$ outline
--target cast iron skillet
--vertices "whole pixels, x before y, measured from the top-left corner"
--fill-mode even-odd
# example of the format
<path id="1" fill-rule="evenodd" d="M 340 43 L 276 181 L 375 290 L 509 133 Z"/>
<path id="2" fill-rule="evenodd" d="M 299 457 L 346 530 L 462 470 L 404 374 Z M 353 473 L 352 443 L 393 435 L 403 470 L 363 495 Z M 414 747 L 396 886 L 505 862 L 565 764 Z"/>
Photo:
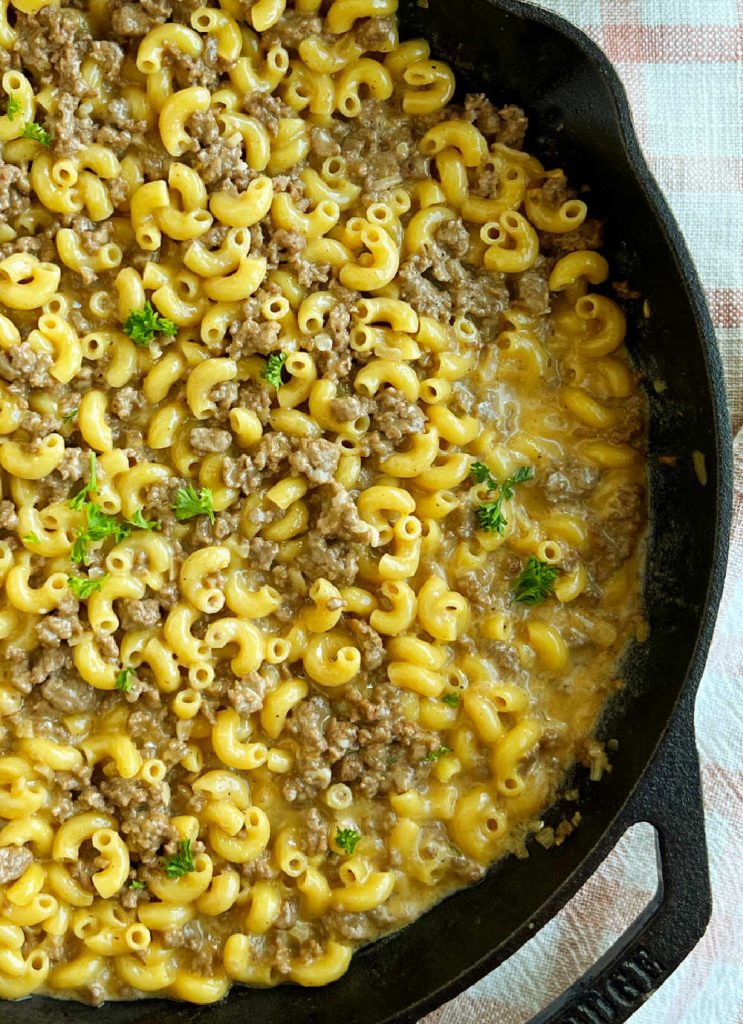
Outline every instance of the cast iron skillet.
<path id="1" fill-rule="evenodd" d="M 644 819 L 656 826 L 663 882 L 654 903 L 584 977 L 531 1024 L 619 1024 L 671 974 L 704 933 L 711 908 L 698 764 L 693 732 L 693 701 L 707 651 L 723 583 L 731 504 L 731 445 L 720 360 L 701 289 L 681 235 L 639 151 L 623 89 L 605 57 L 589 39 L 560 18 L 514 0 L 430 0 L 424 9 L 402 0 L 401 37 L 427 36 L 436 54 L 456 65 L 459 81 L 500 101 L 524 106 L 532 122 L 527 147 L 553 166 L 564 166 L 573 182 L 591 184 L 590 204 L 608 223 L 606 252 L 617 280 L 627 277 L 649 303 L 650 319 L 642 318 L 640 302 L 630 304 L 629 347 L 649 382 L 662 380 L 667 387 L 660 395 L 649 385 L 652 518 L 645 596 L 651 638 L 630 651 L 626 663 L 627 692 L 606 712 L 600 735 L 620 739 L 613 772 L 598 785 L 580 779 L 582 824 L 563 846 L 546 851 L 534 843 L 529 860 L 509 859 L 496 866 L 480 884 L 454 895 L 403 931 L 357 953 L 346 976 L 327 989 L 235 989 L 222 1004 L 205 1008 L 159 1000 L 110 1004 L 103 1010 L 36 997 L 32 1004 L 4 1003 L 0 1012 L 4 1024 L 78 1023 L 239 1024 L 249 1020 L 267 1024 L 400 1024 L 412 1022 L 464 989 L 507 958 L 570 899 L 631 824 Z M 694 449 L 705 454 L 709 481 L 701 487 L 691 463 Z M 679 456 L 674 468 L 657 461 L 661 455 Z"/>

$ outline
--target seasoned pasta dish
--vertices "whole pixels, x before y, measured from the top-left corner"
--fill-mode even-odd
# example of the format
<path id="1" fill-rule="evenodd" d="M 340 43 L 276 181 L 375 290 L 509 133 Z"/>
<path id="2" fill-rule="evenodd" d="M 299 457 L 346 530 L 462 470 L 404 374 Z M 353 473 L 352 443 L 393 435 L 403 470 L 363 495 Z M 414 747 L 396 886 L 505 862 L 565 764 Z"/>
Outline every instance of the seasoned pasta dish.
<path id="1" fill-rule="evenodd" d="M 593 729 L 609 693 L 621 687 L 621 657 L 630 639 L 643 640 L 641 580 L 646 519 L 646 406 L 624 344 L 626 283 L 612 286 L 589 196 L 523 148 L 527 123 L 521 109 L 455 93 L 454 75 L 422 39 L 399 41 L 393 0 L 73 0 L 5 0 L 0 10 L 0 999 L 43 993 L 90 1002 L 160 995 L 204 1004 L 223 998 L 231 984 L 324 986 L 344 974 L 357 947 L 406 924 L 506 854 L 528 855 L 527 842 L 560 843 L 578 823 L 579 813 L 550 828 L 543 817 L 578 762 L 596 779 L 610 766 Z"/>

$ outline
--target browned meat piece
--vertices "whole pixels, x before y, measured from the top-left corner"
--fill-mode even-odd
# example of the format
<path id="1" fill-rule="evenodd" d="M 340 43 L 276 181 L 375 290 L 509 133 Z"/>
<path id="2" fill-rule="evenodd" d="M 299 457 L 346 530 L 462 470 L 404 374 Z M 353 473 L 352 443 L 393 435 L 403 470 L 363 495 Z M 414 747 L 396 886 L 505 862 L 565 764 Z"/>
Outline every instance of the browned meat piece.
<path id="1" fill-rule="evenodd" d="M 232 441 L 232 434 L 227 430 L 198 427 L 191 430 L 189 440 L 192 448 L 199 454 L 223 453 L 229 449 Z"/>
<path id="2" fill-rule="evenodd" d="M 350 630 L 360 648 L 363 667 L 368 670 L 374 670 L 381 665 L 386 655 L 383 639 L 365 620 L 350 618 L 345 621 L 346 627 Z"/>
<path id="3" fill-rule="evenodd" d="M 30 850 L 22 846 L 8 846 L 0 849 L 0 885 L 4 885 L 20 877 L 33 861 L 33 856 Z"/>
<path id="4" fill-rule="evenodd" d="M 27 172 L 22 168 L 12 164 L 6 163 L 0 159 L 0 213 L 4 215 L 4 219 L 11 220 L 28 208 L 31 187 Z"/>
<path id="5" fill-rule="evenodd" d="M 356 504 L 348 491 L 334 480 L 321 489 L 319 496 L 321 512 L 317 521 L 317 528 L 323 536 L 339 538 L 345 540 L 371 544 L 377 540 L 377 531 L 360 518 Z"/>
<path id="6" fill-rule="evenodd" d="M 17 34 L 13 48 L 25 67 L 36 78 L 37 84 L 46 85 L 54 83 L 60 93 L 70 93 L 78 97 L 86 95 L 88 85 L 81 72 L 81 64 L 92 48 L 92 37 L 87 23 L 79 11 L 70 8 L 48 6 L 28 15 L 19 12 L 15 24 Z"/>
<path id="7" fill-rule="evenodd" d="M 305 544 L 296 561 L 297 565 L 310 581 L 323 577 L 340 586 L 348 586 L 353 582 L 358 571 L 359 546 L 343 541 L 329 543 L 320 531 L 315 529 L 308 532 L 305 539 Z"/>
<path id="8" fill-rule="evenodd" d="M 321 438 L 315 439 L 299 438 L 296 449 L 289 456 L 289 462 L 293 470 L 299 474 L 304 474 L 311 485 L 325 484 L 331 480 L 337 468 L 340 455 L 339 445 Z"/>
<path id="9" fill-rule="evenodd" d="M 161 785 L 149 785 L 134 779 L 113 778 L 101 780 L 100 790 L 111 806 L 120 822 L 120 828 L 130 849 L 138 854 L 143 862 L 150 862 L 155 860 L 160 849 L 168 843 L 178 839 L 178 833 L 171 824 L 167 809 L 167 790 Z"/>
<path id="10" fill-rule="evenodd" d="M 42 685 L 41 691 L 46 699 L 56 710 L 64 714 L 71 714 L 91 711 L 96 705 L 99 695 L 98 691 L 80 678 L 64 674 L 56 670 L 52 676 Z"/>
<path id="11" fill-rule="evenodd" d="M 120 604 L 120 621 L 122 629 L 128 630 L 153 628 L 160 624 L 161 616 L 159 601 L 153 599 L 137 600 L 123 599 Z"/>
<path id="12" fill-rule="evenodd" d="M 386 387 L 376 397 L 373 415 L 373 425 L 390 440 L 397 444 L 410 434 L 418 434 L 422 432 L 426 422 L 425 417 L 419 405 L 407 400 L 402 393 L 393 387 Z"/>
<path id="13" fill-rule="evenodd" d="M 142 0 L 138 3 L 122 2 L 118 0 L 114 0 L 111 13 L 111 21 L 114 32 L 121 36 L 137 38 L 144 35 L 153 28 L 167 20 L 172 12 L 172 5 L 170 0 Z"/>

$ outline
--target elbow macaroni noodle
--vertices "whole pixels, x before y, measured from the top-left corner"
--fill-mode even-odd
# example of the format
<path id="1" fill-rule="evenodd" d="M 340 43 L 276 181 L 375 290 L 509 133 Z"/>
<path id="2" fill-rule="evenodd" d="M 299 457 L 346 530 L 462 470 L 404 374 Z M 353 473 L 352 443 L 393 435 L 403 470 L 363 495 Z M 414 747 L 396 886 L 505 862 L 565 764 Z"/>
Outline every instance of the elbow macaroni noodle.
<path id="1" fill-rule="evenodd" d="M 42 993 L 91 1000 L 158 994 L 202 1004 L 222 999 L 231 984 L 325 986 L 347 971 L 357 942 L 400 926 L 510 852 L 523 853 L 576 760 L 598 777 L 607 761 L 592 732 L 629 639 L 645 637 L 640 597 L 645 511 L 645 406 L 624 343 L 627 318 L 606 287 L 611 268 L 597 250 L 599 227 L 562 175 L 520 149 L 521 112 L 472 97 L 453 107 L 454 75 L 423 40 L 398 41 L 394 0 L 219 0 L 160 24 L 145 11 L 124 37 L 112 5 L 12 0 L 0 19 L 0 47 L 16 53 L 2 80 L 0 135 L 9 199 L 0 244 L 0 1000 Z M 70 90 L 59 67 L 43 83 L 23 53 L 32 45 L 74 34 L 84 88 Z M 524 571 L 535 564 L 549 582 L 533 601 L 524 589 Z"/>

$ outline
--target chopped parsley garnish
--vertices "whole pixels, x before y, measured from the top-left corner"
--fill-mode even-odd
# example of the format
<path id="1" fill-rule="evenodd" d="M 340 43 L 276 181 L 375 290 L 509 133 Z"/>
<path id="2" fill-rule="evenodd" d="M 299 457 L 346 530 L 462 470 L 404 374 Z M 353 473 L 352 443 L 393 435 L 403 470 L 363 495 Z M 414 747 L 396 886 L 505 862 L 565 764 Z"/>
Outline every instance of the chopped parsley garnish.
<path id="1" fill-rule="evenodd" d="M 116 544 L 125 539 L 131 533 L 131 526 L 127 523 L 121 523 L 114 517 L 102 511 L 99 506 L 89 503 L 86 507 L 86 532 L 89 540 L 94 541 L 102 540 L 112 536 Z"/>
<path id="2" fill-rule="evenodd" d="M 453 691 L 451 691 L 442 697 L 442 702 L 449 706 L 453 708 L 458 707 L 461 698 L 459 694 Z"/>
<path id="3" fill-rule="evenodd" d="M 191 839 L 183 839 L 180 843 L 179 852 L 165 858 L 164 865 L 167 877 L 172 878 L 178 878 L 186 874 L 196 870 L 191 849 L 192 845 Z"/>
<path id="4" fill-rule="evenodd" d="M 265 365 L 261 373 L 261 377 L 267 381 L 272 386 L 277 389 L 282 385 L 282 370 L 287 358 L 287 353 L 283 352 L 271 353 L 268 357 Z"/>
<path id="5" fill-rule="evenodd" d="M 89 480 L 80 491 L 75 494 L 69 502 L 69 506 L 75 510 L 82 509 L 89 498 L 89 495 L 98 493 L 96 456 L 94 452 L 89 452 Z"/>
<path id="6" fill-rule="evenodd" d="M 70 554 L 70 560 L 76 564 L 85 564 L 87 556 L 87 539 L 83 531 L 77 534 L 73 543 Z"/>
<path id="7" fill-rule="evenodd" d="M 528 605 L 533 605 L 542 602 L 553 593 L 555 581 L 558 575 L 558 569 L 553 566 L 539 560 L 532 554 L 528 560 L 526 565 L 517 579 L 511 589 L 513 600 Z"/>
<path id="8" fill-rule="evenodd" d="M 190 484 L 183 488 L 180 488 L 176 491 L 172 505 L 177 519 L 182 522 L 198 515 L 208 515 L 212 523 L 214 522 L 213 501 L 212 491 L 208 487 L 203 487 L 198 491 Z"/>
<path id="9" fill-rule="evenodd" d="M 122 523 L 114 517 L 103 512 L 100 507 L 90 502 L 86 502 L 83 506 L 85 513 L 86 523 L 84 528 L 79 531 L 74 541 L 70 556 L 71 560 L 76 563 L 82 563 L 86 561 L 88 543 L 112 537 L 115 543 L 119 543 L 131 534 L 132 526 L 128 523 Z"/>
<path id="10" fill-rule="evenodd" d="M 471 475 L 474 481 L 485 484 L 489 492 L 494 494 L 494 498 L 479 505 L 476 510 L 476 515 L 479 528 L 487 532 L 497 532 L 502 534 L 507 523 L 502 509 L 503 501 L 512 498 L 514 494 L 514 486 L 529 480 L 533 478 L 533 469 L 528 466 L 519 467 L 513 475 L 499 484 L 492 475 L 487 466 L 480 462 L 474 462 L 470 470 Z"/>
<path id="11" fill-rule="evenodd" d="M 352 828 L 347 828 L 343 829 L 337 829 L 335 837 L 335 841 L 338 846 L 347 853 L 351 855 L 355 852 L 356 847 L 361 838 L 361 834 Z"/>
<path id="12" fill-rule="evenodd" d="M 137 509 L 127 522 L 136 528 L 149 531 L 156 530 L 160 530 L 162 526 L 161 522 L 157 520 L 145 520 L 142 509 Z"/>
<path id="13" fill-rule="evenodd" d="M 177 332 L 177 327 L 172 321 L 159 315 L 154 309 L 150 302 L 146 301 L 141 309 L 130 312 L 124 324 L 124 331 L 138 347 L 148 347 L 157 332 L 169 336 L 174 336 Z"/>
<path id="14" fill-rule="evenodd" d="M 146 889 L 146 884 L 142 881 L 135 879 L 131 879 L 128 885 L 129 888 L 135 890 L 142 890 Z"/>
<path id="15" fill-rule="evenodd" d="M 436 762 L 442 757 L 451 752 L 451 748 L 443 745 L 438 748 L 429 752 L 424 759 L 425 762 Z"/>
<path id="16" fill-rule="evenodd" d="M 29 532 L 22 537 L 23 542 L 26 543 L 37 544 L 41 543 L 40 538 L 37 533 L 33 532 Z"/>
<path id="17" fill-rule="evenodd" d="M 48 147 L 51 143 L 51 136 L 49 132 L 40 125 L 34 122 L 28 122 L 23 126 L 22 133 L 22 137 L 36 141 L 43 145 Z"/>
<path id="18" fill-rule="evenodd" d="M 86 563 L 88 543 L 103 540 L 111 536 L 117 544 L 128 537 L 134 525 L 140 526 L 136 516 L 142 516 L 141 510 L 138 510 L 132 523 L 122 522 L 105 512 L 90 500 L 90 494 L 98 494 L 96 454 L 90 451 L 90 469 L 88 483 L 67 502 L 72 509 L 85 511 L 85 525 L 77 534 L 72 547 L 70 558 L 76 564 Z M 157 526 L 144 526 L 148 529 L 160 528 Z"/>
<path id="19" fill-rule="evenodd" d="M 61 418 L 63 423 L 69 423 L 74 420 L 78 413 L 78 408 L 76 408 L 64 414 L 63 414 Z"/>
<path id="20" fill-rule="evenodd" d="M 103 576 L 92 578 L 73 576 L 68 576 L 68 587 L 77 598 L 86 599 L 93 593 L 101 589 L 104 582 L 107 578 L 107 574 Z"/>
<path id="21" fill-rule="evenodd" d="M 133 690 L 132 677 L 134 674 L 134 667 L 128 667 L 121 670 L 118 674 L 116 680 L 116 689 L 127 694 Z"/>
<path id="22" fill-rule="evenodd" d="M 502 502 L 498 500 L 490 502 L 481 503 L 476 510 L 477 521 L 479 529 L 488 532 L 495 532 L 502 534 L 507 521 L 502 512 Z"/>
<path id="23" fill-rule="evenodd" d="M 15 117 L 21 110 L 20 103 L 14 93 L 10 92 L 8 97 L 6 113 L 9 121 L 13 121 Z"/>
<path id="24" fill-rule="evenodd" d="M 497 490 L 499 486 L 497 482 L 486 465 L 479 461 L 475 461 L 470 468 L 470 475 L 473 480 L 478 483 L 488 483 L 488 490 Z"/>

